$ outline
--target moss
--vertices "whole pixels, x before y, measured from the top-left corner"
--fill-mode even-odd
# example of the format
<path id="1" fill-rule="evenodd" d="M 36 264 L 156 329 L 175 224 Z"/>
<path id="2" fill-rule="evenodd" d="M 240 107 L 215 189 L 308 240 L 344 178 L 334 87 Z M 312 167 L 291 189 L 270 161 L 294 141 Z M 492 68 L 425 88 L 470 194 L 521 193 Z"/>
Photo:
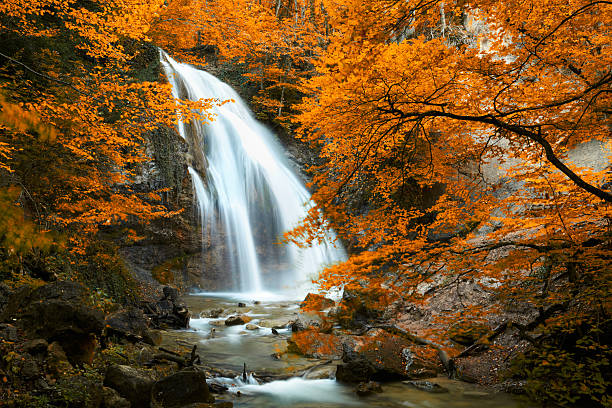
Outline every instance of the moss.
<path id="1" fill-rule="evenodd" d="M 182 269 L 184 266 L 188 255 L 182 255 L 177 257 L 169 259 L 160 265 L 156 267 L 152 270 L 152 276 L 159 282 L 163 284 L 171 284 L 175 283 L 174 275 L 173 271 Z"/>

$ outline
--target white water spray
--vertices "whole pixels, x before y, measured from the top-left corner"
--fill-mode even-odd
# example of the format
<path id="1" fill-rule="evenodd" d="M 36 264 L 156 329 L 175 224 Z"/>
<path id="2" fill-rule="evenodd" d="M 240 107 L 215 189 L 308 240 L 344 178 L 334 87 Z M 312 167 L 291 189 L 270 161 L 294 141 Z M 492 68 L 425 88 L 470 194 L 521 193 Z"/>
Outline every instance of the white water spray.
<path id="1" fill-rule="evenodd" d="M 274 135 L 254 119 L 247 106 L 233 89 L 210 74 L 174 60 L 162 51 L 161 59 L 165 72 L 173 88 L 173 96 L 192 100 L 215 98 L 235 101 L 215 108 L 216 118 L 212 123 L 193 122 L 189 124 L 179 123 L 178 132 L 192 146 L 196 146 L 205 157 L 204 164 L 205 179 L 193 168 L 189 167 L 201 217 L 204 241 L 224 247 L 222 258 L 213 264 L 227 269 L 229 285 L 225 289 L 243 292 L 294 291 L 314 278 L 323 267 L 344 259 L 345 254 L 339 243 L 332 244 L 333 237 L 303 250 L 292 244 L 278 245 L 283 233 L 292 228 L 306 215 L 306 206 L 310 201 L 310 195 L 291 167 Z"/>

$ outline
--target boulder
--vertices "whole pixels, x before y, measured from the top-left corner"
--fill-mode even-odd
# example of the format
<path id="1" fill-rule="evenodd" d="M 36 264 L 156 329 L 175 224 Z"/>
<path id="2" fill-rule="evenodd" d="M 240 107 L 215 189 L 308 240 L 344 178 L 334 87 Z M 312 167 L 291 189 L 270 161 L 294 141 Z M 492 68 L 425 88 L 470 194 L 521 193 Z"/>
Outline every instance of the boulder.
<path id="1" fill-rule="evenodd" d="M 303 376 L 304 379 L 325 379 L 334 378 L 336 370 L 336 366 L 329 364 L 322 366 L 315 367 L 307 371 Z"/>
<path id="2" fill-rule="evenodd" d="M 343 356 L 342 341 L 340 337 L 334 335 L 321 333 L 315 330 L 304 330 L 293 333 L 288 346 L 288 351 L 294 353 L 303 355 L 308 357 L 337 360 Z"/>
<path id="3" fill-rule="evenodd" d="M 416 381 L 413 380 L 409 381 L 403 381 L 403 383 L 411 386 L 419 390 L 431 393 L 448 393 L 449 391 L 448 389 L 438 384 L 428 381 Z"/>
<path id="4" fill-rule="evenodd" d="M 372 364 L 365 359 L 352 359 L 344 364 L 336 366 L 336 381 L 343 383 L 357 383 L 368 382 L 372 378 L 373 378 L 376 371 Z"/>
<path id="5" fill-rule="evenodd" d="M 261 327 L 269 328 L 278 329 L 286 328 L 291 322 L 286 319 L 267 319 L 265 320 L 260 320 L 258 324 Z"/>
<path id="6" fill-rule="evenodd" d="M 384 392 L 379 382 L 370 381 L 368 382 L 363 382 L 358 384 L 354 391 L 359 396 L 366 396 L 370 395 L 374 393 L 379 393 Z"/>
<path id="7" fill-rule="evenodd" d="M 178 408 L 189 404 L 198 403 L 210 403 L 214 402 L 214 398 L 210 393 L 209 389 L 206 383 L 206 377 L 204 372 L 194 368 L 188 368 L 157 381 L 153 386 L 151 396 L 153 406 L 167 408 Z"/>
<path id="8" fill-rule="evenodd" d="M 252 320 L 250 316 L 244 315 L 235 315 L 237 316 L 232 316 L 228 317 L 225 321 L 225 325 L 228 326 L 240 325 L 245 324 L 251 321 Z"/>
<path id="9" fill-rule="evenodd" d="M 144 313 L 150 322 L 150 327 L 158 329 L 180 329 L 189 327 L 190 314 L 186 306 L 170 298 L 164 298 L 156 302 L 141 302 L 140 306 Z"/>
<path id="10" fill-rule="evenodd" d="M 133 408 L 149 407 L 151 399 L 151 391 L 153 387 L 154 381 L 150 372 L 145 370 L 139 369 L 124 365 L 112 365 L 107 369 L 104 381 L 104 385 L 115 390 L 124 398 L 128 400 Z"/>
<path id="11" fill-rule="evenodd" d="M 304 330 L 313 329 L 319 330 L 323 323 L 322 318 L 314 314 L 300 313 L 295 319 L 294 321 L 290 322 L 290 326 L 292 330 L 292 332 L 296 332 Z"/>
<path id="12" fill-rule="evenodd" d="M 102 401 L 101 408 L 131 408 L 131 405 L 129 401 L 119 395 L 118 392 L 111 388 L 107 387 L 103 387 L 102 392 Z"/>
<path id="13" fill-rule="evenodd" d="M 407 339 L 393 335 L 381 330 L 376 330 L 365 336 L 351 336 L 343 339 L 343 364 L 338 366 L 336 377 L 338 381 L 352 383 L 366 382 L 370 380 L 385 381 L 412 378 L 425 372 L 437 372 L 438 363 L 437 356 L 424 346 L 414 344 Z"/>
<path id="14" fill-rule="evenodd" d="M 257 330 L 260 328 L 255 324 L 249 323 L 247 324 L 246 324 L 245 328 L 248 330 Z"/>
<path id="15" fill-rule="evenodd" d="M 101 311 L 93 309 L 87 305 L 88 291 L 83 285 L 73 282 L 54 282 L 37 288 L 27 287 L 22 288 L 11 295 L 0 319 L 6 321 L 10 319 L 16 319 L 16 324 L 27 333 L 30 337 L 41 338 L 51 342 L 58 341 L 69 359 L 74 364 L 91 363 L 96 345 L 96 337 L 102 333 L 103 325 L 103 315 Z"/>
<path id="16" fill-rule="evenodd" d="M 108 315 L 105 320 L 105 330 L 106 336 L 114 336 L 126 339 L 130 341 L 142 341 L 148 344 L 154 345 L 159 344 L 159 339 L 148 326 L 148 320 L 145 316 L 142 310 L 134 307 L 128 307 L 125 309 Z"/>
<path id="17" fill-rule="evenodd" d="M 299 306 L 307 310 L 319 311 L 333 307 L 336 303 L 332 300 L 327 298 L 320 294 L 308 293 L 304 300 Z"/>

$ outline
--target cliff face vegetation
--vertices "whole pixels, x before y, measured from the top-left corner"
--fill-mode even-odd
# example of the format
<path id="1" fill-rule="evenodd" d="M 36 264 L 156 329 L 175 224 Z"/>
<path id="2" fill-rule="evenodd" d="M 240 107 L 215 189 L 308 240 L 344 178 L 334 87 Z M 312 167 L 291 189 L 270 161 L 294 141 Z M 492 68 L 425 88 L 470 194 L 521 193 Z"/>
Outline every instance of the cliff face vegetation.
<path id="1" fill-rule="evenodd" d="M 323 270 L 317 282 L 323 290 L 341 287 L 361 301 L 345 301 L 344 320 L 351 325 L 360 310 L 393 310 L 406 317 L 409 309 L 428 313 L 428 325 L 411 327 L 419 336 L 434 340 L 451 358 L 495 351 L 495 338 L 511 334 L 523 352 L 507 354 L 514 362 L 507 375 L 527 379 L 526 392 L 538 401 L 565 406 L 610 406 L 611 260 L 611 207 L 612 5 L 609 1 L 571 1 L 271 0 L 7 0 L 0 4 L 0 276 L 11 287 L 58 279 L 82 281 L 107 301 L 129 303 L 141 296 L 133 272 L 155 269 L 158 278 L 172 284 L 170 269 L 196 269 L 188 255 L 200 252 L 183 156 L 187 149 L 173 131 L 177 117 L 210 120 L 209 108 L 222 100 L 178 101 L 159 71 L 158 46 L 178 58 L 223 74 L 244 92 L 259 117 L 309 147 L 304 160 L 316 204 L 302 223 L 284 236 L 286 240 L 303 246 L 320 239 L 325 230 L 333 229 L 351 252 L 348 261 Z M 436 306 L 446 296 L 453 296 L 452 311 Z M 463 288 L 483 295 L 461 297 Z M 365 321 L 375 321 L 384 313 L 367 315 Z M 136 243 L 146 241 L 148 250 L 141 252 Z M 166 242 L 181 242 L 169 251 Z"/>

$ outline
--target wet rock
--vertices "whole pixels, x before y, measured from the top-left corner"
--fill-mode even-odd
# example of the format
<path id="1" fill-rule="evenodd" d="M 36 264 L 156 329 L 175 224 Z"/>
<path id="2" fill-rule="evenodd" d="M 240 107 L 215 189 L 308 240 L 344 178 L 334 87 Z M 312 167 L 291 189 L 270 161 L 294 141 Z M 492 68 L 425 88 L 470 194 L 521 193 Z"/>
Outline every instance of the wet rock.
<path id="1" fill-rule="evenodd" d="M 256 324 L 250 323 L 245 326 L 245 328 L 248 330 L 258 330 L 259 328 Z"/>
<path id="2" fill-rule="evenodd" d="M 279 335 L 278 331 L 274 328 L 272 328 L 271 331 L 272 334 L 275 335 Z"/>
<path id="3" fill-rule="evenodd" d="M 384 392 L 379 382 L 370 381 L 368 382 L 363 382 L 358 384 L 354 391 L 359 396 L 366 396 L 370 395 L 374 393 L 379 393 Z"/>
<path id="4" fill-rule="evenodd" d="M 209 389 L 206 383 L 206 377 L 203 371 L 192 368 L 181 371 L 157 381 L 153 386 L 151 394 L 152 398 L 152 405 L 167 408 L 177 408 L 182 407 L 188 404 L 199 403 L 210 403 L 214 402 L 214 398 L 210 393 Z"/>
<path id="5" fill-rule="evenodd" d="M 254 301 L 253 303 L 254 305 L 258 305 L 262 303 L 259 301 Z"/>
<path id="6" fill-rule="evenodd" d="M 327 298 L 322 295 L 318 294 L 308 293 L 304 300 L 299 306 L 308 310 L 313 310 L 320 311 L 334 306 L 335 302 L 332 300 Z"/>
<path id="7" fill-rule="evenodd" d="M 261 327 L 279 329 L 286 328 L 290 323 L 290 321 L 285 319 L 267 319 L 265 320 L 260 320 L 258 324 Z"/>
<path id="8" fill-rule="evenodd" d="M 47 341 L 43 339 L 36 339 L 25 342 L 22 346 L 23 350 L 33 355 L 42 354 L 46 354 L 49 345 Z"/>
<path id="9" fill-rule="evenodd" d="M 124 398 L 121 397 L 118 392 L 111 388 L 107 387 L 103 387 L 102 392 L 102 401 L 101 408 L 131 408 L 130 402 Z"/>
<path id="10" fill-rule="evenodd" d="M 239 302 L 238 305 L 239 308 L 243 308 L 247 306 L 245 303 Z"/>
<path id="11" fill-rule="evenodd" d="M 324 366 L 316 367 L 310 370 L 303 375 L 303 378 L 308 379 L 325 379 L 334 378 L 336 370 L 336 366 L 330 364 Z"/>
<path id="12" fill-rule="evenodd" d="M 402 381 L 402 383 L 409 385 L 419 390 L 431 393 L 448 393 L 449 391 L 448 389 L 435 383 L 428 381 L 416 381 L 413 380 L 409 381 Z"/>
<path id="13" fill-rule="evenodd" d="M 232 316 L 228 317 L 225 321 L 225 325 L 228 326 L 240 325 L 245 324 L 251 321 L 252 320 L 249 316 L 245 315 L 235 315 L 237 316 Z"/>
<path id="14" fill-rule="evenodd" d="M 307 313 L 300 313 L 290 324 L 292 332 L 296 332 L 304 330 L 314 329 L 318 331 L 324 331 L 326 330 L 321 330 L 324 325 L 328 324 L 331 329 L 331 323 L 327 323 L 322 320 L 321 317 L 315 314 Z"/>
<path id="15" fill-rule="evenodd" d="M 203 311 L 200 313 L 200 317 L 203 318 L 214 318 L 214 319 L 218 318 L 223 314 L 224 310 L 225 309 L 219 308 L 217 309 L 212 309 Z"/>
<path id="16" fill-rule="evenodd" d="M 220 326 L 225 326 L 225 321 L 223 320 L 213 320 L 215 321 L 210 321 L 209 324 L 213 326 L 222 327 Z"/>
<path id="17" fill-rule="evenodd" d="M 104 385 L 117 391 L 121 396 L 129 401 L 133 407 L 149 407 L 151 399 L 151 391 L 153 387 L 154 381 L 150 372 L 124 365 L 112 365 L 107 369 L 104 381 Z"/>

